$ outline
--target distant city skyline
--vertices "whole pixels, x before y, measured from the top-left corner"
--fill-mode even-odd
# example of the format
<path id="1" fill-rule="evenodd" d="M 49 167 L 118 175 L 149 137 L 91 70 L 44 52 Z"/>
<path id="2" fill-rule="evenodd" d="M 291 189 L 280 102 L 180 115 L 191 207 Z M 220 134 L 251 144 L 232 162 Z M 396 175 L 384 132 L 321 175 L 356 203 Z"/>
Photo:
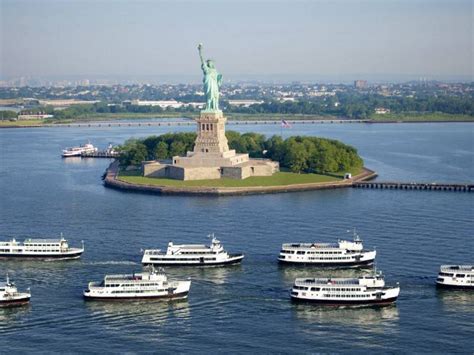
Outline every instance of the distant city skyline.
<path id="1" fill-rule="evenodd" d="M 98 80 L 149 82 L 199 82 L 200 65 L 196 47 L 199 42 L 204 43 L 204 56 L 215 59 L 217 67 L 227 81 L 257 80 L 268 82 L 313 81 L 324 82 L 349 82 L 360 79 L 377 82 L 420 80 L 473 81 L 472 57 L 473 53 L 472 0 L 394 0 L 381 2 L 373 0 L 259 1 L 143 1 L 83 0 L 73 1 L 51 0 L 0 0 L 1 32 L 0 80 L 25 77 L 46 80 Z"/>

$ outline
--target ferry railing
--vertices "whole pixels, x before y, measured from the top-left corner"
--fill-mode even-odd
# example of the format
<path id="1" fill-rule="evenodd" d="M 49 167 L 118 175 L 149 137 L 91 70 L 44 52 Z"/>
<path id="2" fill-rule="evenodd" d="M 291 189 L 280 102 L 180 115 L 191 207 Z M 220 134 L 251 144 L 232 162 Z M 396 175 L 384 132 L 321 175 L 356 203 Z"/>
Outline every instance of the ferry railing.
<path id="1" fill-rule="evenodd" d="M 448 272 L 452 273 L 457 271 L 470 272 L 474 271 L 474 266 L 472 265 L 443 265 L 440 267 L 440 271 L 443 272 Z"/>
<path id="2" fill-rule="evenodd" d="M 298 280 L 295 280 L 295 285 L 298 286 L 302 285 L 305 286 L 313 286 L 318 285 L 322 286 L 333 285 L 359 285 L 359 279 L 350 279 L 342 281 L 333 280 L 329 279 L 315 279 L 310 281 L 300 280 L 296 279 Z"/>
<path id="3" fill-rule="evenodd" d="M 284 243 L 283 245 L 282 243 L 282 248 L 293 249 L 298 249 L 302 247 L 306 247 L 325 248 L 339 248 L 339 244 L 329 243 Z"/>
<path id="4" fill-rule="evenodd" d="M 161 251 L 161 249 L 148 249 L 144 251 L 144 255 L 155 255 L 164 254 Z"/>

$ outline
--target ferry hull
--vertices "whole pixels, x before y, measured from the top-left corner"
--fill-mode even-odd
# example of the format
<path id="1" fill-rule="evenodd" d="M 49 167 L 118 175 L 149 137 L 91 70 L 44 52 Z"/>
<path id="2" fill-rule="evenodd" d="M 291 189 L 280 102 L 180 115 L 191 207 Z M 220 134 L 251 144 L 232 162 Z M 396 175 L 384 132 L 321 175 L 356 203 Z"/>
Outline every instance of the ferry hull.
<path id="1" fill-rule="evenodd" d="M 30 260 L 33 259 L 51 259 L 60 260 L 75 259 L 80 258 L 83 252 L 84 251 L 79 251 L 74 253 L 66 254 L 32 254 L 24 253 L 20 254 L 8 253 L 0 253 L 0 259 L 26 259 Z"/>
<path id="2" fill-rule="evenodd" d="M 307 303 L 323 305 L 328 306 L 380 306 L 392 304 L 397 300 L 398 297 L 399 296 L 385 299 L 363 300 L 330 300 L 314 299 L 300 298 L 292 296 L 291 297 L 292 302 L 297 303 Z"/>
<path id="3" fill-rule="evenodd" d="M 453 285 L 441 283 L 439 283 L 437 281 L 436 286 L 438 288 L 443 289 L 462 290 L 470 290 L 474 291 L 474 285 L 470 286 L 466 285 Z"/>
<path id="4" fill-rule="evenodd" d="M 161 261 L 163 260 L 155 261 L 145 261 L 141 263 L 146 266 L 150 265 L 161 266 L 220 266 L 236 264 L 240 263 L 243 259 L 245 255 L 239 255 L 231 258 L 227 260 L 218 262 L 212 261 L 197 262 L 193 261 L 189 262 L 173 261 Z"/>
<path id="5" fill-rule="evenodd" d="M 25 305 L 29 303 L 30 299 L 30 297 L 28 297 L 26 298 L 19 299 L 13 300 L 1 300 L 0 303 L 0 308 L 17 307 Z"/>
<path id="6" fill-rule="evenodd" d="M 294 266 L 298 265 L 305 266 L 309 266 L 335 268 L 342 268 L 346 267 L 351 268 L 365 267 L 373 265 L 374 259 L 364 261 L 360 261 L 343 263 L 337 262 L 332 263 L 318 262 L 306 262 L 308 261 L 303 262 L 293 261 L 281 259 L 279 258 L 278 260 L 281 265 L 290 265 Z"/>
<path id="7" fill-rule="evenodd" d="M 174 299 L 183 299 L 188 297 L 189 291 L 184 292 L 172 294 L 150 296 L 143 296 L 131 297 L 127 296 L 125 297 L 103 296 L 92 296 L 84 294 L 84 299 L 87 301 L 121 301 L 144 300 L 148 300 L 165 299 L 169 300 Z"/>

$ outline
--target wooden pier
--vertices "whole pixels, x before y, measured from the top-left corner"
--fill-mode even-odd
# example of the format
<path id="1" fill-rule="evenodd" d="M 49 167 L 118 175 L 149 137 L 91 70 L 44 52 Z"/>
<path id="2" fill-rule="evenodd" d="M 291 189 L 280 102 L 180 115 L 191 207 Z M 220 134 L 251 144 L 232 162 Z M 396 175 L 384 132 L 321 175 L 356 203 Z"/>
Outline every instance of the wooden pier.
<path id="1" fill-rule="evenodd" d="M 359 181 L 352 184 L 353 188 L 383 189 L 396 190 L 394 189 L 403 190 L 418 190 L 441 191 L 468 192 L 474 192 L 474 184 L 450 183 L 417 183 L 413 182 L 409 183 L 397 182 L 387 182 L 365 181 Z"/>
<path id="2" fill-rule="evenodd" d="M 119 152 L 99 151 L 92 153 L 82 153 L 81 156 L 83 158 L 106 158 L 110 159 L 114 158 L 118 158 L 120 154 L 119 153 Z"/>

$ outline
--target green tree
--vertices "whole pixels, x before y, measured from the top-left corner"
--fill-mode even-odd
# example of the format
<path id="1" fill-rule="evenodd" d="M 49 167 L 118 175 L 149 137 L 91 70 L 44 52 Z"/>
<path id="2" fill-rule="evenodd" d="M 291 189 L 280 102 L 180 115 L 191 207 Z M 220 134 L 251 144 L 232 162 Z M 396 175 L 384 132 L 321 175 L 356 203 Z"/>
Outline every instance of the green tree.
<path id="1" fill-rule="evenodd" d="M 308 167 L 308 154 L 303 143 L 298 142 L 294 139 L 290 138 L 286 145 L 286 153 L 284 159 L 284 165 L 288 167 L 292 172 L 296 173 L 300 173 L 305 171 Z"/>
<path id="2" fill-rule="evenodd" d="M 140 165 L 142 161 L 144 161 L 147 159 L 148 155 L 146 147 L 140 140 L 134 139 L 128 139 L 122 146 L 118 147 L 120 154 L 120 164 L 123 166 L 136 165 Z"/>
<path id="3" fill-rule="evenodd" d="M 156 159 L 165 159 L 170 157 L 168 153 L 168 145 L 163 140 L 156 145 L 154 157 Z"/>
<path id="4" fill-rule="evenodd" d="M 184 142 L 180 141 L 173 141 L 170 146 L 169 153 L 171 157 L 176 156 L 182 156 L 186 154 L 186 146 Z"/>
<path id="5" fill-rule="evenodd" d="M 16 119 L 18 115 L 15 111 L 7 110 L 5 111 L 0 111 L 0 120 L 5 120 Z"/>

